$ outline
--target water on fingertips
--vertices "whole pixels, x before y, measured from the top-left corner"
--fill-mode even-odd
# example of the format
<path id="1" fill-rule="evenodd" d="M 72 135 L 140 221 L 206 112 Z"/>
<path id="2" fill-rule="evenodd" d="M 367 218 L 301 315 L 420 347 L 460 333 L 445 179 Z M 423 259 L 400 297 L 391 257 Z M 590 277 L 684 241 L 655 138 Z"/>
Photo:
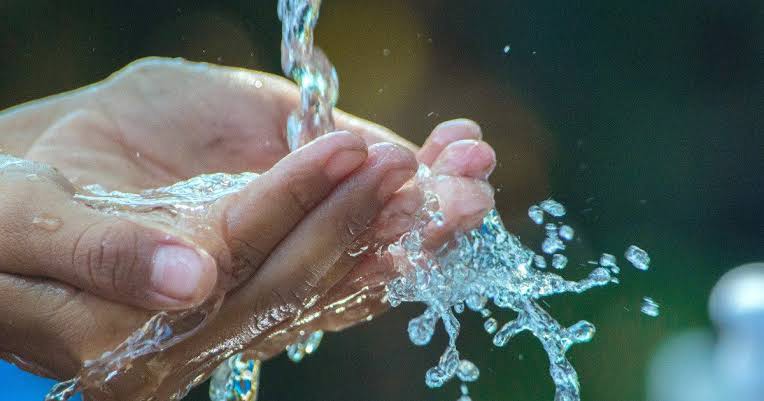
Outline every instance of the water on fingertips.
<path id="1" fill-rule="evenodd" d="M 424 230 L 429 223 L 443 221 L 438 208 L 438 196 L 430 187 L 439 178 L 421 165 L 414 181 L 424 194 L 422 207 L 417 214 L 412 229 L 388 248 L 400 276 L 387 285 L 387 300 L 394 307 L 406 302 L 417 302 L 427 305 L 422 315 L 411 320 L 408 326 L 409 337 L 414 344 L 424 346 L 430 342 L 438 322 L 442 322 L 449 339 L 448 345 L 437 364 L 425 373 L 425 383 L 431 387 L 438 387 L 455 378 L 463 382 L 461 400 L 470 400 L 465 383 L 479 379 L 479 369 L 475 364 L 460 355 L 456 345 L 461 323 L 455 316 L 467 308 L 480 314 L 485 320 L 483 329 L 493 336 L 493 346 L 502 347 L 518 332 L 529 331 L 538 338 L 549 355 L 550 373 L 555 384 L 557 401 L 572 401 L 581 398 L 577 374 L 564 354 L 573 344 L 591 341 L 595 326 L 583 320 L 567 328 L 550 316 L 537 302 L 542 298 L 568 292 L 580 293 L 593 288 L 617 282 L 616 271 L 600 265 L 581 281 L 569 281 L 558 275 L 537 270 L 546 266 L 544 257 L 533 252 L 505 229 L 497 211 L 490 211 L 479 229 L 456 234 L 456 238 L 443 248 L 433 251 L 424 247 Z M 302 97 L 301 106 L 291 114 L 287 127 L 290 146 L 294 148 L 332 129 L 331 109 L 337 101 L 337 73 L 325 56 L 313 43 L 313 33 L 319 14 L 320 0 L 280 0 L 278 10 L 282 25 L 282 64 L 285 74 L 293 78 L 300 88 Z M 552 255 L 552 266 L 558 270 L 564 269 L 569 261 L 562 252 L 576 234 L 571 226 L 549 222 L 545 227 L 546 237 L 541 245 L 541 252 Z M 529 217 L 537 224 L 543 224 L 545 214 L 552 220 L 562 218 L 566 212 L 562 204 L 552 199 L 547 199 L 529 208 Z M 513 309 L 518 317 L 501 325 L 491 314 L 488 304 L 500 309 Z M 289 347 L 291 359 L 298 360 L 304 356 L 301 343 Z"/>

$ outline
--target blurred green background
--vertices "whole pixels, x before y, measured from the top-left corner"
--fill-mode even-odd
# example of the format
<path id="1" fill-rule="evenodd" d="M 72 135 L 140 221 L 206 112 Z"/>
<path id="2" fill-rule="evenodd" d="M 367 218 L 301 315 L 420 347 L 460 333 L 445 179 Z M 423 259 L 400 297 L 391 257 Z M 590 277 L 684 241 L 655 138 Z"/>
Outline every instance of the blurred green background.
<path id="1" fill-rule="evenodd" d="M 654 267 L 648 274 L 626 269 L 620 286 L 550 300 L 549 311 L 567 325 L 584 318 L 598 325 L 594 342 L 576 347 L 569 353 L 579 372 L 585 400 L 643 401 L 645 372 L 650 356 L 663 339 L 689 328 L 709 325 L 706 310 L 708 291 L 724 272 L 745 262 L 764 261 L 764 50 L 764 9 L 760 0 L 718 1 L 545 1 L 325 0 L 316 40 L 335 63 L 340 76 L 340 108 L 388 126 L 405 137 L 420 142 L 440 120 L 466 116 L 481 123 L 486 140 L 496 147 L 500 163 L 493 178 L 499 207 L 510 229 L 535 248 L 542 233 L 525 216 L 528 205 L 551 195 L 569 206 L 569 222 L 582 240 L 570 248 L 569 257 L 584 262 L 608 250 L 620 256 L 628 244 L 635 243 L 651 252 Z M 132 60 L 153 54 L 279 72 L 280 27 L 276 15 L 276 1 L 66 1 L 0 0 L 0 109 L 103 79 Z M 425 388 L 423 374 L 435 361 L 446 341 L 442 332 L 428 349 L 411 346 L 405 332 L 406 322 L 421 308 L 405 307 L 343 333 L 327 335 L 318 353 L 296 366 L 282 356 L 264 364 L 260 401 L 392 401 L 456 399 L 457 384 L 432 392 Z M 475 316 L 468 317 L 460 339 L 462 352 L 482 368 L 481 380 L 470 390 L 476 400 L 553 400 L 545 355 L 534 338 L 525 334 L 504 349 L 494 349 Z M 645 294 L 662 304 L 662 315 L 655 320 L 637 312 Z M 206 400 L 206 387 L 190 393 L 187 400 Z M 588 271 L 573 263 L 566 273 L 578 278 Z"/>

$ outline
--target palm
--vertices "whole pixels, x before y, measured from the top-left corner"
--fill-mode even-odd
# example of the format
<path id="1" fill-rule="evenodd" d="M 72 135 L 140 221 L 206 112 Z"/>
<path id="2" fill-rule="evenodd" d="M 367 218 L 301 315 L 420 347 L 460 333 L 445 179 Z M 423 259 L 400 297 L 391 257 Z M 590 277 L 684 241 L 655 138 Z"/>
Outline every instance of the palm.
<path id="1" fill-rule="evenodd" d="M 291 89 L 269 77 L 266 82 L 279 88 L 253 88 L 249 92 L 235 91 L 217 81 L 243 79 L 262 83 L 255 73 L 232 74 L 228 77 L 204 77 L 205 72 L 191 68 L 180 75 L 176 68 L 152 68 L 139 70 L 99 85 L 93 90 L 76 94 L 82 106 L 71 111 L 45 131 L 28 150 L 26 157 L 55 165 L 69 178 L 81 184 L 98 183 L 111 188 L 129 191 L 161 186 L 204 173 L 215 172 L 265 171 L 288 152 L 280 122 L 285 120 L 286 105 L 273 104 L 273 90 L 282 91 Z M 226 99 L 223 103 L 204 99 Z"/>

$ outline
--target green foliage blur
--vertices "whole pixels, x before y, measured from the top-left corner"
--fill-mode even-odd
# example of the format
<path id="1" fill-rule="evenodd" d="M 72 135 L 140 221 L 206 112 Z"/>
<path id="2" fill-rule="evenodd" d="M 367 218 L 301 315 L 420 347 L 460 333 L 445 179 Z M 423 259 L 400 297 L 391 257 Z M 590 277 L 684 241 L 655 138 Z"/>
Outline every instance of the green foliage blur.
<path id="1" fill-rule="evenodd" d="M 724 272 L 743 263 L 764 260 L 764 87 L 764 12 L 761 1 L 663 1 L 393 0 L 377 1 L 325 0 L 316 40 L 335 63 L 340 77 L 340 107 L 386 126 L 415 141 L 421 141 L 440 120 L 464 116 L 482 123 L 485 139 L 496 147 L 500 163 L 493 178 L 499 207 L 509 228 L 534 247 L 543 234 L 524 216 L 529 204 L 551 196 L 567 205 L 570 223 L 581 240 L 570 247 L 570 260 L 585 262 L 608 250 L 622 259 L 623 250 L 633 242 L 650 252 L 654 266 L 647 274 L 627 267 L 620 286 L 549 300 L 549 311 L 567 325 L 586 318 L 599 328 L 592 343 L 575 347 L 570 354 L 581 378 L 584 401 L 636 401 L 645 399 L 645 372 L 654 349 L 666 338 L 689 328 L 709 326 L 706 307 L 709 290 Z M 279 72 L 280 29 L 274 0 L 178 1 L 0 0 L 0 109 L 101 80 L 136 58 L 157 55 Z M 424 388 L 424 371 L 435 362 L 446 341 L 442 332 L 427 349 L 410 345 L 405 332 L 406 322 L 421 308 L 403 307 L 359 327 L 326 337 L 319 351 L 296 366 L 282 356 L 264 364 L 260 397 L 261 401 L 399 401 L 457 399 L 457 384 L 433 392 Z M 493 349 L 476 316 L 467 316 L 460 339 L 462 352 L 482 369 L 481 380 L 470 388 L 475 400 L 551 401 L 554 395 L 545 354 L 531 336 L 523 335 L 504 349 Z M 651 296 L 663 306 L 657 320 L 638 313 L 642 296 Z M 566 274 L 580 278 L 590 269 L 572 262 Z M 206 384 L 186 397 L 190 401 L 206 400 Z"/>

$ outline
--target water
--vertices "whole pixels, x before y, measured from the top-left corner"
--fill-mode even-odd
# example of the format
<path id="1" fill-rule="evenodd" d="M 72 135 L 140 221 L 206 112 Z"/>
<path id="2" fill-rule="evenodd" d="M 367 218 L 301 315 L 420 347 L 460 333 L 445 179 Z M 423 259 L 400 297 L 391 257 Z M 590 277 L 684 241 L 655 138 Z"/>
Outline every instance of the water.
<path id="1" fill-rule="evenodd" d="M 458 234 L 447 245 L 437 250 L 424 248 L 424 229 L 428 223 L 441 219 L 437 195 L 430 189 L 436 179 L 426 166 L 420 166 L 414 182 L 423 192 L 423 205 L 417 214 L 413 229 L 387 248 L 399 275 L 386 286 L 387 300 L 393 308 L 407 301 L 426 305 L 425 312 L 409 322 L 408 333 L 412 343 L 423 346 L 429 344 L 440 322 L 450 341 L 437 363 L 425 373 L 425 384 L 431 387 L 440 387 L 454 378 L 463 382 L 460 400 L 470 401 L 466 384 L 480 378 L 479 367 L 458 353 L 457 342 L 461 325 L 454 312 L 470 309 L 484 318 L 483 329 L 491 335 L 493 346 L 503 347 L 518 333 L 528 331 L 538 339 L 548 355 L 550 376 L 555 385 L 555 401 L 575 401 L 580 399 L 580 388 L 576 371 L 565 356 L 570 346 L 590 341 L 596 331 L 591 323 L 582 320 L 566 328 L 538 304 L 543 298 L 564 293 L 580 293 L 617 282 L 610 269 L 598 266 L 580 281 L 570 281 L 557 274 L 540 270 L 547 263 L 505 229 L 497 210 L 489 212 L 479 228 Z M 287 139 L 292 150 L 335 128 L 331 112 L 338 95 L 337 73 L 322 51 L 313 45 L 313 30 L 317 22 L 320 0 L 279 0 L 278 13 L 283 23 L 282 68 L 299 85 L 301 97 L 300 107 L 290 114 L 287 123 Z M 49 396 L 48 400 L 65 400 L 86 385 L 104 383 L 121 372 L 136 358 L 160 351 L 193 334 L 219 306 L 221 297 L 194 311 L 174 313 L 161 312 L 114 350 L 106 353 L 96 361 L 88 361 L 77 377 L 56 387 Z M 84 188 L 76 199 L 100 210 L 112 213 L 150 213 L 154 211 L 181 213 L 203 210 L 216 199 L 239 190 L 257 178 L 256 174 L 244 173 L 239 175 L 217 174 L 204 175 L 167 187 L 136 194 L 109 191 L 96 185 Z M 209 393 L 213 401 L 255 400 L 259 365 L 252 355 L 236 354 L 215 370 Z M 568 261 L 562 253 L 574 233 L 571 227 L 548 223 L 545 227 L 546 236 L 541 245 L 542 252 L 552 255 L 552 265 L 560 269 Z M 552 198 L 528 209 L 529 217 L 537 224 L 543 224 L 545 214 L 557 219 L 566 215 L 564 206 Z M 304 340 L 287 348 L 288 356 L 296 361 L 316 350 L 323 333 L 305 333 Z M 493 307 L 516 311 L 516 318 L 502 324 L 490 315 Z M 639 267 L 649 265 L 649 257 L 629 248 L 626 258 Z M 221 353 L 231 350 L 214 350 Z"/>
<path id="2" fill-rule="evenodd" d="M 528 215 L 534 223 L 539 225 L 544 223 L 544 211 L 537 205 L 533 205 L 529 207 L 528 211 Z"/>
<path id="3" fill-rule="evenodd" d="M 599 261 L 599 265 L 603 267 L 609 268 L 614 274 L 620 273 L 620 268 L 617 264 L 617 261 L 614 255 L 606 253 L 603 253 L 600 257 Z"/>
<path id="4" fill-rule="evenodd" d="M 281 64 L 285 75 L 293 79 L 300 90 L 300 106 L 289 114 L 287 124 L 286 135 L 289 148 L 293 151 L 321 135 L 334 131 L 332 111 L 338 99 L 339 84 L 336 70 L 322 51 L 314 45 L 313 34 L 319 15 L 321 0 L 279 0 L 277 10 L 278 16 L 282 23 Z M 287 346 L 286 351 L 288 357 L 294 362 L 299 362 L 307 355 L 313 353 L 320 344 L 324 332 L 318 331 L 308 335 L 303 341 Z M 221 380 L 211 383 L 211 401 L 227 401 L 230 397 L 229 389 L 233 388 L 231 382 L 237 379 L 226 369 L 230 361 L 217 368 L 215 374 L 224 377 L 229 377 L 229 381 Z M 366 249 L 349 251 L 350 256 L 361 255 Z M 256 397 L 255 392 L 246 400 L 254 401 Z M 212 394 L 222 395 L 213 399 Z M 222 394 L 229 394 L 226 399 Z"/>
<path id="5" fill-rule="evenodd" d="M 534 266 L 540 269 L 544 269 L 547 267 L 547 263 L 545 257 L 542 255 L 535 255 L 533 261 Z"/>
<path id="6" fill-rule="evenodd" d="M 451 243 L 435 252 L 424 248 L 424 228 L 431 222 L 440 220 L 437 195 L 429 189 L 436 179 L 426 166 L 420 166 L 414 182 L 423 192 L 423 205 L 416 217 L 414 227 L 388 248 L 400 276 L 387 285 L 387 300 L 393 308 L 404 302 L 424 303 L 427 307 L 423 314 L 410 321 L 408 327 L 409 338 L 415 345 L 426 345 L 432 340 L 437 322 L 441 321 L 449 337 L 449 344 L 437 364 L 425 373 L 425 383 L 431 387 L 438 387 L 455 377 L 466 383 L 479 379 L 479 369 L 471 362 L 461 357 L 456 347 L 460 324 L 453 312 L 463 312 L 464 306 L 486 318 L 483 329 L 494 334 L 493 343 L 497 346 L 504 346 L 511 337 L 522 331 L 529 331 L 541 341 L 549 356 L 551 376 L 556 386 L 556 401 L 578 400 L 580 396 L 577 374 L 564 355 L 571 345 L 591 340 L 595 327 L 584 320 L 566 329 L 536 303 L 541 298 L 565 292 L 583 292 L 594 287 L 611 284 L 614 280 L 607 268 L 597 268 L 586 278 L 578 282 L 566 280 L 555 274 L 542 272 L 531 267 L 535 258 L 537 265 L 546 264 L 505 229 L 497 211 L 491 211 L 485 218 L 481 227 L 466 233 L 459 233 Z M 313 45 L 313 30 L 318 19 L 320 0 L 280 0 L 278 11 L 283 24 L 282 65 L 285 73 L 296 81 L 301 91 L 301 108 L 292 113 L 286 127 L 292 149 L 332 129 L 331 108 L 337 100 L 337 74 L 324 54 Z M 563 242 L 573 240 L 574 232 L 571 227 L 548 224 L 542 250 L 552 255 L 552 265 L 558 269 L 565 268 L 568 259 L 559 252 L 565 249 Z M 566 215 L 565 207 L 553 199 L 548 199 L 528 209 L 529 217 L 537 224 L 543 224 L 545 212 L 556 219 Z M 517 318 L 505 324 L 497 331 L 498 323 L 486 306 L 490 301 L 497 307 L 517 311 Z M 300 344 L 290 346 L 288 353 L 301 359 Z M 467 389 L 464 385 L 461 400 L 469 400 Z"/>
<path id="7" fill-rule="evenodd" d="M 627 248 L 625 255 L 626 259 L 635 267 L 640 270 L 648 270 L 650 266 L 650 258 L 647 252 L 640 248 L 634 245 L 632 245 Z"/>
<path id="8" fill-rule="evenodd" d="M 541 202 L 539 206 L 543 211 L 555 217 L 562 217 L 566 215 L 566 210 L 562 204 L 552 199 L 548 199 Z"/>
<path id="9" fill-rule="evenodd" d="M 518 315 L 515 319 L 505 323 L 495 332 L 498 322 L 493 318 L 483 324 L 487 332 L 493 332 L 493 346 L 503 347 L 518 333 L 527 330 L 539 339 L 549 356 L 551 376 L 556 386 L 555 400 L 568 401 L 581 399 L 577 374 L 565 355 L 571 345 L 590 341 L 594 333 L 594 327 L 591 323 L 583 321 L 566 328 L 549 315 L 538 303 L 541 298 L 568 292 L 579 293 L 612 283 L 611 273 L 606 268 L 597 268 L 581 281 L 569 281 L 556 274 L 545 272 L 532 267 L 532 261 L 536 255 L 505 229 L 496 211 L 490 211 L 480 228 L 461 234 L 446 248 L 433 252 L 423 247 L 422 229 L 438 210 L 424 208 L 414 229 L 390 247 L 398 272 L 402 274 L 388 285 L 388 300 L 393 307 L 405 302 L 421 302 L 428 306 L 423 314 L 411 320 L 409 327 L 409 335 L 413 343 L 419 345 L 429 344 L 438 322 L 442 323 L 449 338 L 449 343 L 436 366 L 426 372 L 425 381 L 429 387 L 439 387 L 455 377 L 461 379 L 457 368 L 463 361 L 456 346 L 461 324 L 450 309 L 457 303 L 464 301 L 470 310 L 483 310 L 489 303 L 498 308 L 514 310 Z M 421 168 L 416 180 L 425 188 L 430 177 L 427 169 Z"/>
<path id="10" fill-rule="evenodd" d="M 32 221 L 32 224 L 37 227 L 41 228 L 47 231 L 55 231 L 62 226 L 62 221 L 60 218 L 44 213 L 34 217 Z"/>
<path id="11" fill-rule="evenodd" d="M 573 228 L 567 225 L 562 225 L 559 229 L 558 233 L 559 237 L 566 241 L 570 241 L 574 239 L 575 232 Z"/>
<path id="12" fill-rule="evenodd" d="M 644 297 L 643 300 L 640 311 L 644 314 L 651 317 L 658 317 L 660 313 L 660 305 L 651 298 L 649 297 Z"/>
<path id="13" fill-rule="evenodd" d="M 561 254 L 554 254 L 552 258 L 552 266 L 556 269 L 560 270 L 565 268 L 568 262 L 568 260 L 566 256 Z"/>
<path id="14" fill-rule="evenodd" d="M 335 69 L 326 56 L 313 42 L 313 32 L 318 19 L 321 0 L 278 0 L 278 15 L 282 23 L 282 68 L 285 74 L 296 82 L 300 90 L 300 107 L 290 114 L 287 125 L 287 139 L 291 150 L 293 150 L 323 134 L 334 131 L 334 123 L 331 111 L 338 99 L 338 77 Z"/>
<path id="15" fill-rule="evenodd" d="M 211 379 L 209 395 L 211 401 L 252 401 L 256 399 L 258 389 L 260 369 L 261 363 L 253 357 L 240 353 L 230 358 L 216 369 Z"/>
<path id="16" fill-rule="evenodd" d="M 286 351 L 287 355 L 292 362 L 300 362 L 305 356 L 313 353 L 318 347 L 323 337 L 323 331 L 315 331 L 317 332 L 310 333 L 305 340 L 287 346 Z"/>

